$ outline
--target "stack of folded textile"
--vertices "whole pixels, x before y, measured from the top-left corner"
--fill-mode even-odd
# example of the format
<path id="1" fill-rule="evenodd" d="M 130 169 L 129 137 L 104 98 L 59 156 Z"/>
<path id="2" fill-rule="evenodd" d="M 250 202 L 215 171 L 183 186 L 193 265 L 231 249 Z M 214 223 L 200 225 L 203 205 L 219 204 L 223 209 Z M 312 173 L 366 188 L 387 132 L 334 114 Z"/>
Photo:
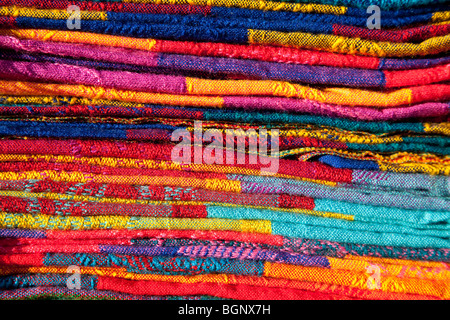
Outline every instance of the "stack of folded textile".
<path id="1" fill-rule="evenodd" d="M 0 299 L 450 299 L 450 103 L 450 0 L 316 0 L 315 4 L 302 0 L 124 0 L 79 1 L 57 0 L 0 0 Z M 380 28 L 368 29 L 369 5 L 380 7 Z"/>

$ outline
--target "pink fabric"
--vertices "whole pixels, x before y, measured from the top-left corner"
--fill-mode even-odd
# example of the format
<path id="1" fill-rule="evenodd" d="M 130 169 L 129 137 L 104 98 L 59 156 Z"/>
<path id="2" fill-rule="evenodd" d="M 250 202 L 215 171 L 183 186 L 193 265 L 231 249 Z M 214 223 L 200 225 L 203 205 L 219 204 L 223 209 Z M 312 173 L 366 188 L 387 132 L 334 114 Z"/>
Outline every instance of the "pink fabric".
<path id="1" fill-rule="evenodd" d="M 158 54 L 148 51 L 136 50 L 114 47 L 105 47 L 92 45 L 71 43 L 69 44 L 57 42 L 28 40 L 20 40 L 11 36 L 0 36 L 0 48 L 9 49 L 19 51 L 26 51 L 32 53 L 52 54 L 62 56 L 68 56 L 76 58 L 82 58 L 128 64 L 139 65 L 150 67 L 156 67 Z"/>
<path id="2" fill-rule="evenodd" d="M 71 65 L 48 63 L 40 63 L 17 61 L 0 60 L 0 76 L 5 79 L 23 81 L 51 82 L 88 85 L 139 91 L 179 94 L 186 93 L 186 82 L 185 77 L 144 73 L 143 74 L 120 71 L 99 70 Z"/>

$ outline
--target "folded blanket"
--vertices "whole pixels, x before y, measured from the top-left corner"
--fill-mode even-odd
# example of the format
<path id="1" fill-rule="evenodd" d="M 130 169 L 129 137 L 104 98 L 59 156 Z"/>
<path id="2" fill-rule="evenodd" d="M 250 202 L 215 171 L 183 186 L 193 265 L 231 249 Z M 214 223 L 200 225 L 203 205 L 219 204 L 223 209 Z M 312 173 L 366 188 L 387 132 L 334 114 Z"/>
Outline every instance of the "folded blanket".
<path id="1" fill-rule="evenodd" d="M 299 64 L 318 65 L 370 69 L 392 69 L 397 70 L 426 68 L 448 63 L 449 57 L 411 59 L 387 58 L 363 56 L 354 56 L 342 54 L 285 47 L 276 47 L 256 45 L 241 45 L 207 42 L 185 42 L 165 40 L 133 38 L 83 32 L 76 33 L 64 31 L 25 29 L 0 29 L 0 35 L 14 36 L 14 38 L 5 39 L 0 43 L 7 48 L 24 50 L 31 47 L 32 52 L 43 52 L 37 46 L 50 50 L 58 45 L 58 54 L 65 55 L 73 55 L 97 60 L 98 55 L 87 53 L 82 46 L 73 46 L 69 49 L 62 51 L 60 44 L 52 44 L 54 42 L 88 44 L 104 46 L 107 53 L 114 48 L 136 49 L 146 51 L 195 55 L 202 56 L 224 57 Z M 137 51 L 138 57 L 133 57 L 133 64 L 143 60 L 142 55 L 149 55 L 146 53 Z M 33 39 L 49 43 L 47 44 L 23 41 L 26 39 Z M 99 52 L 103 49 L 96 47 L 89 47 Z M 84 57 L 80 54 L 90 54 Z M 16 47 L 19 42 L 20 48 Z M 127 54 L 131 53 L 126 50 Z"/>
<path id="2" fill-rule="evenodd" d="M 449 34 L 450 8 L 447 0 L 370 1 L 325 0 L 312 3 L 307 1 L 203 0 L 128 0 L 74 1 L 0 0 L 0 299 L 113 299 L 118 300 L 329 299 L 450 300 L 450 127 L 449 123 L 450 79 Z M 368 25 L 380 8 L 380 27 Z M 78 17 L 81 26 L 72 30 L 68 23 Z"/>
<path id="3" fill-rule="evenodd" d="M 422 41 L 433 37 L 446 35 L 450 29 L 450 24 L 427 25 L 392 31 L 386 30 L 369 31 L 365 27 L 367 19 L 360 19 L 322 15 L 315 17 L 311 15 L 304 15 L 292 21 L 284 21 L 266 20 L 233 16 L 229 17 L 209 17 L 201 15 L 192 15 L 184 16 L 165 14 L 152 14 L 128 13 L 105 11 L 79 11 L 80 19 L 117 22 L 130 24 L 131 22 L 136 27 L 142 24 L 143 28 L 146 24 L 163 25 L 177 25 L 187 27 L 198 27 L 205 28 L 210 31 L 217 30 L 228 30 L 235 33 L 239 29 L 260 29 L 287 32 L 294 32 L 298 31 L 312 33 L 365 38 L 381 41 L 406 42 Z M 70 18 L 71 14 L 65 10 L 46 10 L 23 8 L 12 6 L 0 7 L 0 16 L 19 17 L 14 21 L 21 26 L 22 17 L 46 19 L 66 20 Z M 398 18 L 393 22 L 390 18 L 383 21 L 383 27 L 399 26 Z"/>
<path id="4" fill-rule="evenodd" d="M 181 33 L 179 27 L 169 24 L 140 24 L 109 21 L 83 20 L 83 31 L 129 37 L 164 39 L 183 41 L 216 42 L 270 45 L 323 50 L 331 52 L 365 55 L 365 56 L 390 57 L 420 56 L 443 53 L 449 50 L 450 36 L 446 35 L 429 38 L 419 43 L 413 43 L 407 42 L 403 43 L 374 41 L 327 34 L 315 34 L 308 30 L 308 32 L 284 32 L 250 28 L 246 29 L 228 28 L 213 29 L 208 27 L 196 26 L 184 26 Z M 18 17 L 9 17 L 0 19 L 0 26 L 4 27 L 49 29 L 54 30 L 67 30 L 67 19 L 58 20 L 20 16 Z M 322 30 L 312 30 L 318 32 Z"/>

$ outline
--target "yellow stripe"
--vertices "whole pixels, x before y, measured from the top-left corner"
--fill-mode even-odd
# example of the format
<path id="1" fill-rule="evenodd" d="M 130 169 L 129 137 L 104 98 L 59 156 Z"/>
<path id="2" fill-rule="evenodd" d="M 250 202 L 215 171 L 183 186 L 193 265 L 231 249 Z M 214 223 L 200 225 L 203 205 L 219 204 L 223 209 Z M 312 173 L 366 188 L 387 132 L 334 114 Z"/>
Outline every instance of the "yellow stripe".
<path id="1" fill-rule="evenodd" d="M 52 9 L 48 10 L 29 8 L 21 8 L 14 6 L 2 6 L 0 9 L 0 16 L 12 16 L 16 17 L 20 16 L 25 17 L 39 18 L 52 19 L 62 19 L 66 20 L 72 17 L 73 13 L 69 13 L 65 10 Z M 107 21 L 107 13 L 99 11 L 80 11 L 79 19 L 88 20 L 100 20 Z"/>
<path id="2" fill-rule="evenodd" d="M 0 190 L 0 196 L 6 196 L 22 198 L 42 198 L 54 200 L 61 200 L 83 202 L 113 203 L 122 204 L 164 205 L 202 205 L 206 202 L 194 201 L 160 201 L 144 200 L 121 198 L 114 198 L 100 197 L 81 195 L 71 195 L 48 192 L 42 193 L 37 193 L 20 191 L 4 190 Z"/>
<path id="3" fill-rule="evenodd" d="M 111 198 L 80 195 L 69 195 L 47 192 L 49 193 L 37 193 L 18 191 L 4 190 L 0 190 L 0 196 L 7 196 L 23 198 L 42 198 L 56 200 L 62 200 L 82 202 L 116 203 L 123 204 L 161 205 L 196 205 L 215 206 L 219 205 L 223 207 L 244 208 L 248 208 L 295 213 L 328 218 L 341 219 L 351 221 L 355 220 L 353 215 L 351 215 L 331 212 L 317 211 L 298 208 L 285 208 L 247 205 L 241 205 L 232 203 L 216 202 L 194 201 L 163 201 L 141 200 L 121 198 Z"/>
<path id="4" fill-rule="evenodd" d="M 295 32 L 288 33 L 273 31 L 249 29 L 248 34 L 249 42 L 255 44 L 262 44 L 315 49 L 320 49 L 332 52 L 350 54 L 354 54 L 382 57 L 400 57 L 435 54 L 446 51 L 450 49 L 450 35 L 430 38 L 420 43 L 402 43 L 380 42 L 373 41 L 356 38 L 350 38 L 341 36 Z"/>
<path id="5" fill-rule="evenodd" d="M 398 57 L 433 54 L 449 50 L 450 35 L 430 38 L 420 43 L 402 43 L 380 42 L 373 41 L 356 38 L 349 38 L 341 36 L 317 34 L 296 32 L 288 33 L 273 31 L 250 29 L 248 32 L 249 43 L 265 44 L 298 47 L 314 49 L 318 48 L 333 52 L 339 52 L 349 54 L 356 54 L 382 57 L 387 56 Z M 91 44 L 144 50 L 151 51 L 158 40 L 152 39 L 144 39 L 100 34 L 84 32 L 76 32 L 36 29 L 1 29 L 0 35 L 13 35 L 22 39 L 32 39 L 44 41 L 50 41 Z"/>
<path id="6" fill-rule="evenodd" d="M 431 164 L 417 163 L 410 163 L 394 164 L 386 163 L 379 161 L 378 164 L 380 170 L 384 171 L 388 171 L 402 173 L 426 173 L 432 175 L 446 175 L 446 176 L 450 175 L 450 166 L 448 165 Z"/>
<path id="7" fill-rule="evenodd" d="M 224 230 L 251 233 L 258 233 L 271 234 L 271 222 L 267 220 L 241 220 L 213 218 L 212 219 L 204 218 L 197 219 L 193 218 L 164 218 L 117 216 L 93 216 L 83 217 L 69 216 L 67 217 L 36 214 L 12 214 L 0 212 L 0 227 L 11 228 L 36 229 L 59 230 L 87 230 L 110 229 L 157 229 L 180 230 L 190 229 L 203 230 Z"/>
<path id="8" fill-rule="evenodd" d="M 436 22 L 428 24 L 431 26 L 438 26 L 446 24 L 449 24 L 450 22 L 450 21 L 442 21 L 440 22 Z"/>
<path id="9" fill-rule="evenodd" d="M 93 86 L 62 84 L 53 84 L 0 80 L 0 94 L 7 95 L 51 95 L 74 96 L 95 99 L 102 99 L 144 103 L 190 106 L 223 106 L 223 98 L 219 95 L 235 95 L 243 92 L 238 86 L 250 88 L 244 95 L 271 95 L 277 97 L 292 97 L 336 104 L 368 106 L 384 108 L 408 104 L 411 102 L 412 95 L 410 89 L 399 89 L 390 93 L 344 88 L 335 88 L 317 89 L 287 82 L 243 80 L 245 81 L 223 80 L 195 79 L 196 89 L 190 91 L 190 95 L 165 94 L 123 90 Z M 192 83 L 193 79 L 189 77 L 186 81 Z"/>
<path id="10" fill-rule="evenodd" d="M 349 88 L 333 88 L 318 89 L 293 83 L 283 81 L 261 80 L 216 80 L 186 77 L 187 93 L 195 95 L 206 95 L 210 94 L 225 95 L 240 95 L 238 96 L 257 95 L 282 97 L 306 99 L 323 102 L 347 105 L 355 105 L 377 107 L 387 107 L 411 103 L 412 95 L 411 90 L 407 88 L 400 89 L 390 92 L 384 92 L 364 90 Z"/>
<path id="11" fill-rule="evenodd" d="M 367 256 L 345 255 L 345 259 L 352 260 L 361 260 L 372 263 L 377 264 L 392 264 L 399 265 L 414 266 L 418 266 L 426 268 L 430 268 L 445 269 L 450 271 L 450 264 L 445 262 L 432 261 L 418 260 L 413 260 L 401 259 Z"/>
<path id="12" fill-rule="evenodd" d="M 443 12 L 436 12 L 432 14 L 431 22 L 439 22 L 443 21 L 444 22 L 448 22 L 450 19 L 450 11 L 447 11 Z"/>
<path id="13" fill-rule="evenodd" d="M 441 123 L 424 123 L 424 131 L 428 133 L 440 134 L 449 136 L 450 134 L 450 122 L 445 122 Z"/>
<path id="14" fill-rule="evenodd" d="M 431 268 L 416 265 L 394 264 L 392 260 L 390 264 L 383 263 L 384 259 L 380 258 L 378 261 L 374 261 L 358 259 L 340 259 L 329 257 L 328 260 L 332 269 L 336 269 L 351 270 L 357 272 L 366 272 L 369 266 L 374 265 L 380 267 L 380 276 L 397 276 L 403 278 L 419 278 L 431 280 L 437 280 L 441 281 L 450 280 L 450 270 L 442 268 L 437 268 L 429 269 Z"/>
<path id="15" fill-rule="evenodd" d="M 2 99 L 4 103 L 9 104 L 40 104 L 57 106 L 63 103 L 65 104 L 72 105 L 80 104 L 83 105 L 88 105 L 92 104 L 97 105 L 108 105 L 108 103 L 113 106 L 134 107 L 143 107 L 145 104 L 133 103 L 129 103 L 118 101 L 112 101 L 96 99 L 89 99 L 76 97 L 46 96 L 10 96 L 0 95 L 0 99 Z"/>
<path id="16" fill-rule="evenodd" d="M 369 144 L 398 143 L 404 141 L 401 135 L 380 136 L 375 134 L 373 134 L 360 131 L 352 131 L 340 129 L 322 128 L 319 129 L 315 126 L 305 125 L 306 129 L 299 129 L 279 130 L 280 136 L 297 137 L 305 137 L 314 138 L 322 140 L 328 140 L 346 143 Z M 281 151 L 280 155 L 284 154 Z"/>
<path id="17" fill-rule="evenodd" d="M 438 25 L 445 25 L 450 23 L 450 21 L 439 21 L 441 22 L 436 22 L 428 24 L 429 25 L 435 26 Z"/>

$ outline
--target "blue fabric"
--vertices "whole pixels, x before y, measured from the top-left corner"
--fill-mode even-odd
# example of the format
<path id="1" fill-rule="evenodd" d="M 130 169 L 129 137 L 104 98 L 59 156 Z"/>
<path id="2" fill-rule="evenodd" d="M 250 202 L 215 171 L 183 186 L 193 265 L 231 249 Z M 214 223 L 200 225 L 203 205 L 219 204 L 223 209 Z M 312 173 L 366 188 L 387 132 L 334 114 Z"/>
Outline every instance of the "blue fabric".
<path id="1" fill-rule="evenodd" d="M 150 38 L 172 40 L 177 40 L 222 42 L 244 44 L 248 42 L 247 29 L 234 29 L 230 28 L 218 29 L 211 29 L 203 27 L 193 27 L 187 26 L 147 24 L 139 25 L 131 23 L 122 23 L 106 21 L 82 20 L 82 30 L 85 32 L 90 32 L 141 38 Z M 43 19 L 20 16 L 16 18 L 16 25 L 21 28 L 47 29 L 67 31 L 67 21 L 63 20 Z"/>
<path id="2" fill-rule="evenodd" d="M 197 27 L 202 27 L 210 29 L 255 29 L 272 30 L 286 32 L 293 32 L 297 31 L 315 33 L 332 34 L 333 32 L 333 19 L 326 19 L 328 16 L 319 16 L 315 19 L 311 19 L 311 15 L 307 16 L 302 19 L 287 21 L 264 20 L 252 18 L 241 17 L 238 19 L 232 16 L 218 17 L 211 17 L 199 15 L 181 15 L 159 14 L 143 14 L 107 12 L 107 21 L 114 21 L 141 24 L 150 24 L 171 25 Z M 331 18 L 337 16 L 330 16 Z"/>
<path id="3" fill-rule="evenodd" d="M 379 170 L 379 166 L 376 161 L 350 159 L 338 156 L 330 155 L 319 156 L 318 161 L 319 161 L 336 168 L 358 169 L 371 170 Z"/>
<path id="4" fill-rule="evenodd" d="M 42 137 L 80 138 L 108 138 L 127 139 L 127 130 L 134 129 L 151 129 L 174 130 L 178 128 L 173 126 L 158 124 L 136 125 L 130 125 L 101 123 L 51 123 L 47 122 L 5 121 L 0 123 L 0 135 L 8 136 L 15 135 L 19 136 Z M 167 137 L 170 137 L 170 132 L 167 132 Z"/>
<path id="5" fill-rule="evenodd" d="M 316 226 L 300 225 L 291 223 L 279 222 L 272 222 L 272 233 L 288 237 L 294 237 L 316 239 L 324 239 L 332 241 L 343 242 L 358 244 L 363 244 L 387 246 L 393 246 L 427 248 L 449 248 L 450 242 L 448 238 L 443 238 L 420 235 L 400 234 L 392 233 L 388 231 L 380 232 L 375 232 L 356 230 L 352 231 L 339 228 Z"/>
<path id="6" fill-rule="evenodd" d="M 326 199 L 314 199 L 315 206 L 314 210 L 326 212 L 336 212 L 344 214 L 353 215 L 356 221 L 361 221 L 378 223 L 395 224 L 426 229 L 426 226 L 442 230 L 445 230 L 450 223 L 450 211 L 435 211 L 421 210 L 405 209 L 389 207 L 373 206 L 347 202 L 341 201 L 337 201 Z"/>
<path id="7" fill-rule="evenodd" d="M 176 257 L 171 257 L 157 256 L 153 257 L 139 256 L 128 256 L 116 254 L 100 254 L 94 253 L 90 254 L 84 253 L 69 254 L 57 253 L 46 253 L 43 263 L 46 266 L 71 266 L 69 265 L 100 267 L 125 267 L 129 272 L 175 275 L 205 274 L 214 273 L 223 273 L 243 275 L 262 276 L 264 268 L 264 261 L 206 258 Z"/>
<path id="8" fill-rule="evenodd" d="M 298 21 L 319 22 L 348 25 L 363 27 L 367 27 L 367 20 L 370 15 L 366 13 L 366 9 L 363 10 L 354 8 L 348 8 L 347 14 L 343 15 L 335 15 L 280 11 L 271 11 L 255 10 L 238 8 L 212 7 L 210 14 L 211 16 L 222 17 L 247 18 L 266 20 L 272 20 L 288 22 Z M 412 11 L 403 10 L 395 11 L 382 11 L 382 25 L 387 28 L 392 28 L 409 25 L 417 23 L 423 23 L 431 21 L 432 13 L 435 12 L 434 8 L 429 12 L 425 9 L 420 9 Z M 448 6 L 443 6 L 442 11 L 450 10 Z"/>
<path id="9" fill-rule="evenodd" d="M 426 243 L 432 244 L 440 242 L 440 239 L 446 239 L 447 243 L 450 244 L 448 240 L 450 236 L 450 232 L 445 228 L 438 229 L 425 224 L 418 227 L 414 224 L 410 226 L 397 224 L 387 224 L 378 222 L 364 221 L 349 221 L 341 219 L 319 217 L 307 214 L 251 208 L 208 206 L 207 210 L 209 218 L 238 219 L 261 220 L 270 220 L 272 224 L 282 223 L 295 225 L 299 228 L 313 229 L 322 227 L 324 228 L 339 229 L 343 234 L 347 234 L 350 238 L 353 233 L 358 233 L 364 231 L 370 233 L 384 233 L 391 234 L 393 238 L 400 238 L 399 242 L 394 241 L 390 243 L 386 241 L 371 244 L 384 245 L 393 245 L 416 246 L 416 243 L 401 242 L 402 236 L 420 237 L 429 238 L 429 241 L 424 240 L 422 244 L 426 247 Z M 331 239 L 325 236 L 321 239 L 336 241 L 342 241 L 344 240 Z M 331 206 L 325 206 L 326 202 L 323 202 L 322 209 Z M 332 208 L 338 207 L 334 201 Z M 367 242 L 357 242 L 361 244 Z M 282 235 L 288 236 L 286 233 Z"/>
<path id="10" fill-rule="evenodd" d="M 49 286 L 58 286 L 67 287 L 67 281 L 71 274 L 41 274 L 25 274 L 4 276 L 0 277 L 0 289 L 11 289 L 32 287 Z M 80 289 L 88 290 L 92 290 L 97 289 L 98 277 L 94 275 L 86 275 L 82 274 L 84 275 L 80 275 Z"/>

